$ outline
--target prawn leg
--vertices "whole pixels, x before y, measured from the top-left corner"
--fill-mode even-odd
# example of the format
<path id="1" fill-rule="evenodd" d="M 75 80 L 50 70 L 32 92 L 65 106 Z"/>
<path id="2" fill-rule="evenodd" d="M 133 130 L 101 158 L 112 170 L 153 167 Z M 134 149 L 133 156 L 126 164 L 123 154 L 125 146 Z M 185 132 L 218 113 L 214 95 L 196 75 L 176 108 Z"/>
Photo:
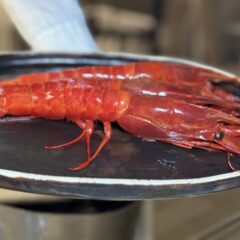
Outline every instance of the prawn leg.
<path id="1" fill-rule="evenodd" d="M 80 164 L 76 167 L 72 168 L 68 168 L 69 170 L 74 171 L 82 169 L 89 165 L 91 159 L 90 152 L 90 144 L 91 138 L 94 128 L 94 126 L 93 121 L 87 121 L 86 127 L 83 132 L 84 134 L 84 135 L 86 142 L 86 150 L 87 154 L 86 159 L 83 163 Z"/>
<path id="2" fill-rule="evenodd" d="M 184 148 L 188 149 L 192 149 L 192 148 L 196 147 L 210 151 L 223 151 L 224 149 L 224 148 L 212 142 L 206 142 L 199 140 L 185 140 L 167 139 L 157 139 L 159 140 L 174 144 L 175 145 Z"/>
<path id="3" fill-rule="evenodd" d="M 85 168 L 95 159 L 106 144 L 110 139 L 112 134 L 111 122 L 104 122 L 104 133 L 105 135 L 94 154 L 91 157 L 90 154 L 90 140 L 92 132 L 92 131 L 88 133 L 87 131 L 86 134 L 86 138 L 87 154 L 87 158 L 84 162 L 80 164 L 76 167 L 72 168 L 69 168 L 69 170 L 74 171 L 80 170 Z M 93 131 L 93 128 L 92 129 Z"/>

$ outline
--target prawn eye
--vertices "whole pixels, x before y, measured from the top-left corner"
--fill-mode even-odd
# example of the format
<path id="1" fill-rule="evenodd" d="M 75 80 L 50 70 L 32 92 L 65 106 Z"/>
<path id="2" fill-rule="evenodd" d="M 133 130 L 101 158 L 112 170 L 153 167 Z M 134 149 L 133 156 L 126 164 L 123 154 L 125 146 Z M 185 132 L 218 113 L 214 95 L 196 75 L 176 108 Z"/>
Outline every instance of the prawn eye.
<path id="1" fill-rule="evenodd" d="M 224 133 L 220 131 L 221 132 L 216 132 L 214 137 L 216 141 L 217 140 L 222 140 L 224 135 Z"/>

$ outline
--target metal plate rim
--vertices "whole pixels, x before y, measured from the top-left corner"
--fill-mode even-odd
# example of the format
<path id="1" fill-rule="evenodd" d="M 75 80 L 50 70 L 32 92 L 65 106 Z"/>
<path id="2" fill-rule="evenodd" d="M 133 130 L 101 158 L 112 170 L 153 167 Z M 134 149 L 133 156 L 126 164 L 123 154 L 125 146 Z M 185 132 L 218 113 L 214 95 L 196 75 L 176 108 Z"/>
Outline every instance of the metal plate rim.
<path id="1" fill-rule="evenodd" d="M 146 186 L 160 186 L 183 185 L 187 184 L 196 185 L 204 183 L 212 183 L 217 181 L 230 179 L 240 177 L 240 171 L 238 171 L 210 176 L 197 178 L 185 179 L 172 179 L 174 180 L 166 179 L 148 179 L 150 180 L 142 179 L 131 179 L 109 178 L 98 178 L 78 177 L 54 176 L 39 174 L 29 173 L 10 170 L 0 169 L 0 176 L 4 177 L 8 177 L 14 179 L 20 178 L 35 181 L 45 181 L 62 182 L 72 184 L 90 184 L 115 185 Z M 239 184 L 240 186 L 240 181 Z"/>

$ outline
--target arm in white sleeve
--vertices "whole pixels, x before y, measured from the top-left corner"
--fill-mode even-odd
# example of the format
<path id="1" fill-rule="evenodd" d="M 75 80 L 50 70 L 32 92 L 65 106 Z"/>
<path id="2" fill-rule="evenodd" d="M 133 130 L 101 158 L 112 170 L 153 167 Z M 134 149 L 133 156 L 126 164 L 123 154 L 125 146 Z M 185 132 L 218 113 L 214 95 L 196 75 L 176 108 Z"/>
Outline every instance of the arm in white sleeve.
<path id="1" fill-rule="evenodd" d="M 88 28 L 81 8 L 76 0 L 1 0 L 5 9 L 23 37 L 29 43 L 33 50 L 48 51 L 90 52 L 99 50 Z"/>

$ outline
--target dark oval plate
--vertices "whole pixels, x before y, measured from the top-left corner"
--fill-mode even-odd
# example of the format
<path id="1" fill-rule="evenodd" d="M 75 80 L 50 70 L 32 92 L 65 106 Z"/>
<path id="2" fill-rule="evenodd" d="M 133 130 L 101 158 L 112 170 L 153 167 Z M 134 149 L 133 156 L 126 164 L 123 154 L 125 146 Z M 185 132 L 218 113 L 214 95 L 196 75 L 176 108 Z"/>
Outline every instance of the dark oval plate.
<path id="1" fill-rule="evenodd" d="M 84 160 L 85 153 L 84 142 L 65 149 L 48 151 L 44 150 L 44 144 L 55 144 L 62 143 L 79 135 L 80 129 L 73 124 L 62 121 L 38 120 L 29 121 L 0 123 L 0 187 L 30 192 L 80 198 L 113 200 L 135 200 L 169 198 L 176 198 L 195 195 L 237 187 L 240 185 L 240 172 L 230 172 L 227 163 L 225 153 L 210 152 L 198 149 L 188 150 L 161 142 L 147 142 L 126 133 L 114 125 L 113 136 L 111 140 L 93 163 L 83 171 L 73 172 L 67 170 L 68 167 L 76 166 L 79 162 Z M 24 52 L 25 53 L 4 54 L 0 56 L 0 79 L 11 78 L 21 73 L 63 69 L 77 66 L 122 64 L 134 61 L 147 60 L 152 60 L 174 62 L 181 62 L 192 65 L 199 65 L 198 63 L 190 62 L 185 60 L 167 57 L 157 57 L 121 54 L 87 54 L 83 55 L 71 54 L 55 54 Z M 96 148 L 103 135 L 101 127 L 99 125 L 92 139 L 92 149 Z M 231 73 L 223 72 L 227 75 Z"/>

